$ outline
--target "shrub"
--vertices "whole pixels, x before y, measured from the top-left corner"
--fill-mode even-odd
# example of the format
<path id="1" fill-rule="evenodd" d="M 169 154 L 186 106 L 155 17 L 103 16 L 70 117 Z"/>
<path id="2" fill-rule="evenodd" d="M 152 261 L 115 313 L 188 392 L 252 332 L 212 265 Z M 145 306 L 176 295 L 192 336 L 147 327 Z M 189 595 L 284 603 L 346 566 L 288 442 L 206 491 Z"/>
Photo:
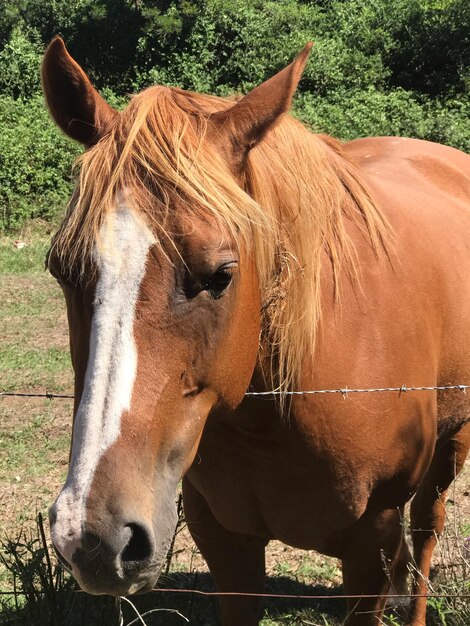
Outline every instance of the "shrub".
<path id="1" fill-rule="evenodd" d="M 28 36 L 20 25 L 14 29 L 8 42 L 0 53 L 0 93 L 17 98 L 27 98 L 40 90 L 39 70 L 42 56 L 42 46 L 38 34 L 31 30 Z"/>
<path id="2" fill-rule="evenodd" d="M 299 95 L 296 108 L 298 116 L 318 131 L 327 133 L 345 140 L 350 140 L 361 136 L 382 135 L 397 135 L 424 138 L 427 132 L 427 114 L 426 107 L 416 101 L 412 94 L 398 88 L 386 94 L 372 88 L 367 90 L 345 91 L 337 91 L 329 98 L 320 98 L 307 93 Z"/>
<path id="3" fill-rule="evenodd" d="M 470 153 L 470 127 L 468 123 L 470 112 L 470 98 L 464 98 L 443 103 L 423 96 L 417 97 L 415 93 L 398 88 L 384 93 L 372 88 L 367 90 L 345 91 L 337 91 L 327 98 L 319 97 L 309 93 L 302 93 L 297 96 L 295 103 L 295 114 L 317 132 L 325 132 L 339 138 L 346 140 L 369 136 L 399 136 L 419 138 L 446 144 Z"/>
<path id="4" fill-rule="evenodd" d="M 428 133 L 427 131 L 426 139 L 453 146 L 470 154 L 470 96 L 446 102 L 435 101 L 430 105 L 429 114 Z"/>
<path id="5" fill-rule="evenodd" d="M 28 100 L 15 100 L 9 96 L 0 96 L 0 125 L 2 129 L 0 136 L 0 228 L 15 228 L 27 219 L 34 217 L 53 219 L 63 207 L 71 191 L 71 167 L 74 157 L 78 154 L 79 148 L 65 137 L 56 129 L 47 112 L 40 95 Z"/>

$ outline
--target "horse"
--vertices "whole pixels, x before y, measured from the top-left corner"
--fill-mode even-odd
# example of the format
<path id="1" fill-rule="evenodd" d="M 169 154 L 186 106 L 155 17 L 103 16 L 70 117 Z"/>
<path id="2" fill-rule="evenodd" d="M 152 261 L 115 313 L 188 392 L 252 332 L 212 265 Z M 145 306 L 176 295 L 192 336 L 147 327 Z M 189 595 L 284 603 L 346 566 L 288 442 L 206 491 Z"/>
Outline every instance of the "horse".
<path id="1" fill-rule="evenodd" d="M 223 626 L 258 625 L 265 578 L 265 545 L 274 538 L 300 549 L 312 549 L 341 559 L 345 593 L 349 596 L 347 626 L 380 625 L 387 595 L 404 589 L 410 554 L 404 537 L 402 517 L 405 504 L 411 500 L 411 528 L 416 578 L 406 624 L 425 625 L 426 595 L 432 552 L 443 526 L 446 491 L 463 466 L 470 443 L 470 397 L 456 389 L 340 395 L 291 392 L 368 387 L 434 387 L 470 381 L 470 158 L 459 150 L 425 141 L 393 137 L 359 139 L 345 143 L 312 132 L 289 114 L 290 104 L 308 58 L 310 43 L 290 65 L 244 96 L 227 99 L 153 85 L 132 98 L 122 113 L 113 109 L 97 91 L 58 37 L 47 48 L 42 67 L 43 90 L 51 115 L 63 132 L 86 147 L 79 159 L 76 187 L 63 220 L 52 241 L 46 264 L 64 291 L 69 321 L 71 358 L 75 375 L 75 405 L 67 480 L 50 510 L 51 537 L 58 556 L 87 593 L 121 595 L 151 591 L 159 575 L 176 523 L 175 493 L 182 478 L 186 521 L 221 593 L 220 609 Z"/>

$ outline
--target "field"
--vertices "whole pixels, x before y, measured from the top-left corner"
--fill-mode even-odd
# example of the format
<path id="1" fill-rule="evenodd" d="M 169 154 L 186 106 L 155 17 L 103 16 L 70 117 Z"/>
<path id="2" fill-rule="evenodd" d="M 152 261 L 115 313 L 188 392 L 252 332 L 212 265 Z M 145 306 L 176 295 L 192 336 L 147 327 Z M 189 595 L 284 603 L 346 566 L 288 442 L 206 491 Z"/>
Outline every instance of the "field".
<path id="1" fill-rule="evenodd" d="M 66 474 L 72 404 L 70 400 L 50 400 L 39 398 L 1 398 L 0 403 L 0 484 L 1 534 L 6 565 L 0 567 L 0 590 L 13 591 L 13 577 L 8 570 L 23 571 L 17 578 L 24 588 L 43 584 L 26 567 L 47 567 L 45 551 L 36 543 L 35 516 L 40 510 L 45 515 Z M 44 225 L 35 225 L 16 237 L 28 245 L 17 247 L 12 238 L 0 239 L 0 372 L 0 390 L 72 393 L 72 375 L 68 350 L 67 322 L 61 292 L 52 277 L 44 271 L 44 259 L 48 245 L 49 233 Z M 452 490 L 448 506 L 448 530 L 438 550 L 432 588 L 437 593 L 470 593 L 469 575 L 470 547 L 470 467 L 469 462 Z M 66 599 L 52 610 L 47 594 L 27 598 L 36 605 L 30 608 L 21 597 L 9 596 L 0 596 L 0 624 L 71 624 L 119 624 L 118 609 L 110 599 L 89 599 L 83 594 L 70 594 L 70 583 L 61 579 L 60 584 Z M 296 551 L 274 542 L 268 548 L 268 592 L 294 595 L 315 594 L 328 595 L 342 593 L 339 562 L 312 553 Z M 160 609 L 144 618 L 147 625 L 184 623 L 183 615 L 193 624 L 217 624 L 215 600 L 190 594 L 154 593 L 137 601 L 140 610 Z M 307 601 L 286 599 L 268 601 L 262 626 L 282 624 L 317 624 L 337 626 L 345 616 L 345 604 L 340 600 Z M 209 590 L 213 587 L 204 562 L 194 548 L 183 522 L 177 535 L 169 570 L 163 581 L 163 587 L 186 589 Z M 445 626 L 468 626 L 470 611 L 463 601 L 448 602 L 433 598 L 430 602 L 430 624 Z M 124 604 L 124 624 L 130 624 L 136 617 L 131 607 Z M 393 612 L 384 619 L 391 626 L 399 623 Z M 23 565 L 12 565 L 16 554 Z M 170 608 L 181 612 L 164 612 Z M 26 541 L 31 535 L 33 543 Z"/>

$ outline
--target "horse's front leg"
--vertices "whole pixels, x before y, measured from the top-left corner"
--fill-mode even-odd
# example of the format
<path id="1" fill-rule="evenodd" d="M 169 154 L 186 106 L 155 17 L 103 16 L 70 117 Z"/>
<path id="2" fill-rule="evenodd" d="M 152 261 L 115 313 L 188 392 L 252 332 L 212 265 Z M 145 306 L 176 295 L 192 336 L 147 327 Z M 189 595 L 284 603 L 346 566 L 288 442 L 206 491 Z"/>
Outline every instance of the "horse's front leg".
<path id="1" fill-rule="evenodd" d="M 183 481 L 183 495 L 186 523 L 197 546 L 206 560 L 219 592 L 251 593 L 255 594 L 263 592 L 265 579 L 265 541 L 257 537 L 230 532 L 220 525 L 213 515 L 206 501 L 186 477 Z M 261 617 L 262 599 L 258 597 L 233 595 L 235 596 L 221 596 L 219 602 L 223 626 L 257 626 Z"/>
<path id="2" fill-rule="evenodd" d="M 344 535 L 344 551 L 342 558 L 344 584 L 346 595 L 352 596 L 348 601 L 348 613 L 345 624 L 349 626 L 378 626 L 383 624 L 382 618 L 388 593 L 398 574 L 397 569 L 401 567 L 404 550 L 403 543 L 404 539 L 399 509 L 390 509 L 377 513 L 366 513 Z"/>

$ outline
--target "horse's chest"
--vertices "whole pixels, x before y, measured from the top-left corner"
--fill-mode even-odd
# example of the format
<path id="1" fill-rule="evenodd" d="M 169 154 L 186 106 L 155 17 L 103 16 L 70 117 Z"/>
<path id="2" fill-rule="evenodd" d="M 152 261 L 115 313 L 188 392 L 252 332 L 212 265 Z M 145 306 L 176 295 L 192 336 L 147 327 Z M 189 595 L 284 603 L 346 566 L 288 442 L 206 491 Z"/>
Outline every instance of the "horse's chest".
<path id="1" fill-rule="evenodd" d="M 216 426 L 207 429 L 201 443 L 198 455 L 189 475 L 192 482 L 206 499 L 219 522 L 234 532 L 256 535 L 268 539 L 277 539 L 294 546 L 334 553 L 333 545 L 340 531 L 355 522 L 365 509 L 370 492 L 370 483 L 367 473 L 352 467 L 348 459 L 327 450 L 321 450 L 294 431 L 287 429 L 272 432 L 261 439 L 255 433 Z"/>

